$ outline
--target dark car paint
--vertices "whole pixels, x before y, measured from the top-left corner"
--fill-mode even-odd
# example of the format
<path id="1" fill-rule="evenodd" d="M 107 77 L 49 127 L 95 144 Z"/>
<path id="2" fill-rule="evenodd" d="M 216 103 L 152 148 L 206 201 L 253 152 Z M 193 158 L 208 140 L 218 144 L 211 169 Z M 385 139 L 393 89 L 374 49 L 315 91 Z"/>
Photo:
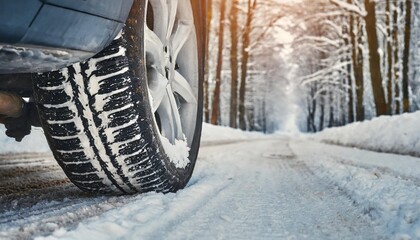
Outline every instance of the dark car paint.
<path id="1" fill-rule="evenodd" d="M 44 72 L 67 66 L 73 63 L 87 59 L 106 47 L 115 37 L 122 28 L 130 10 L 133 0 L 1 0 L 0 5 L 0 73 Z"/>
<path id="2" fill-rule="evenodd" d="M 98 0 L 94 1 L 78 0 L 40 0 L 43 2 L 48 4 L 70 9 L 86 13 L 108 19 L 123 23 L 125 23 L 129 12 L 133 2 L 133 0 L 128 1 L 124 0 Z"/>
<path id="3" fill-rule="evenodd" d="M 3 0 L 0 4 L 0 49 L 3 42 L 8 42 L 9 44 L 18 43 L 30 25 L 35 19 L 36 14 L 39 13 L 42 3 L 48 4 L 54 6 L 59 6 L 77 12 L 86 13 L 106 19 L 112 19 L 118 22 L 125 22 L 129 11 L 129 8 L 126 13 L 121 10 L 131 7 L 133 0 L 31 0 Z M 24 97 L 29 97 L 32 95 L 31 72 L 40 72 L 54 70 L 69 65 L 73 62 L 81 61 L 93 56 L 94 53 L 65 49 L 75 55 L 82 54 L 74 59 L 57 59 L 62 62 L 55 66 L 51 61 L 45 61 L 42 59 L 37 59 L 25 58 L 26 62 L 34 64 L 32 67 L 19 65 L 15 63 L 8 67 L 5 63 L 12 63 L 9 59 L 10 53 L 0 50 L 0 90 L 10 91 L 15 92 Z M 199 49 L 200 69 L 203 70 L 205 56 L 206 28 L 206 17 L 199 17 L 197 15 L 206 16 L 206 0 L 191 0 L 193 10 L 195 14 L 196 30 L 200 38 L 200 44 Z M 115 1 L 121 3 L 121 7 L 116 11 L 112 10 L 109 6 L 103 4 L 111 4 Z M 14 21 L 9 21 L 7 12 L 25 12 L 25 14 L 17 14 L 13 15 Z M 64 49 L 45 48 L 52 51 Z M 94 4 L 100 2 L 96 9 Z M 20 66 L 23 70 L 17 71 Z M 34 45 L 29 47 L 36 49 Z M 14 28 L 14 32 L 9 30 Z M 35 67 L 38 63 L 38 69 Z M 104 14 L 105 12 L 110 14 Z M 99 28 L 93 28 L 99 30 Z"/>
<path id="4" fill-rule="evenodd" d="M 42 2 L 30 0 L 31 1 L 19 0 L 7 0 L 0 3 L 0 42 L 5 43 L 14 44 L 19 42 L 26 32 L 31 23 L 37 14 L 42 5 Z"/>

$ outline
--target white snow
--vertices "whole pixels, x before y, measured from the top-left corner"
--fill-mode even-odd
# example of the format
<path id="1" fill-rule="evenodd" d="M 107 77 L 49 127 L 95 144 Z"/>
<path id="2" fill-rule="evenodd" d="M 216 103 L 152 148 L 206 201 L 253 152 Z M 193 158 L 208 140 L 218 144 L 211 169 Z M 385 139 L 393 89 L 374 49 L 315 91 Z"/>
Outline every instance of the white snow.
<path id="1" fill-rule="evenodd" d="M 206 143 L 207 142 L 216 141 L 241 140 L 253 138 L 257 138 L 264 137 L 264 134 L 263 134 L 259 132 L 245 132 L 238 129 L 233 129 L 228 127 L 220 126 L 215 126 L 207 123 L 203 123 L 202 140 L 202 142 Z"/>
<path id="2" fill-rule="evenodd" d="M 384 116 L 373 119 L 369 121 L 354 123 L 343 127 L 327 129 L 314 135 L 313 138 L 324 142 L 342 145 L 383 152 L 411 155 L 420 157 L 420 111 L 414 113 L 404 114 L 397 116 Z"/>
<path id="3" fill-rule="evenodd" d="M 176 168 L 183 169 L 190 163 L 189 156 L 189 152 L 190 148 L 189 148 L 186 140 L 181 140 L 175 139 L 175 143 L 173 144 L 165 137 L 161 135 L 160 138 L 162 144 L 165 151 L 165 153 L 173 164 L 174 164 Z M 184 135 L 184 139 L 186 139 L 185 137 Z"/>
<path id="4" fill-rule="evenodd" d="M 279 134 L 268 136 L 258 133 L 252 133 L 204 124 L 203 129 L 203 144 L 194 174 L 186 189 L 170 194 L 150 193 L 127 197 L 122 205 L 111 207 L 104 214 L 83 220 L 74 228 L 69 229 L 59 224 L 48 226 L 54 230 L 51 235 L 37 239 L 103 239 L 323 239 L 420 239 L 420 158 L 409 156 L 376 152 L 321 143 L 314 140 L 331 142 L 368 149 L 414 155 L 418 153 L 419 112 L 395 117 L 383 117 L 345 127 L 332 129 L 311 136 Z"/>
<path id="5" fill-rule="evenodd" d="M 329 146 L 308 141 L 300 151 L 305 155 L 306 160 L 311 162 L 314 166 L 314 170 L 319 176 L 330 180 L 343 190 L 358 204 L 364 206 L 365 210 L 375 220 L 386 221 L 386 230 L 397 239 L 420 239 L 420 159 L 415 157 L 401 156 L 396 153 L 420 157 L 420 112 L 416 112 L 397 116 L 382 116 L 368 121 L 355 123 L 342 127 L 327 129 L 308 138 L 328 143 L 381 152 L 386 152 L 395 154 L 379 154 L 372 152 L 348 148 Z M 313 158 L 315 153 L 318 158 Z"/>
<path id="6" fill-rule="evenodd" d="M 342 191 L 359 206 L 363 209 L 364 213 L 371 217 L 372 222 L 382 225 L 382 231 L 396 239 L 420 239 L 420 159 L 406 156 L 370 152 L 354 149 L 322 144 L 311 141 L 300 141 L 293 141 L 291 145 L 294 152 L 298 152 L 298 156 L 306 162 L 314 173 L 328 182 L 332 182 L 336 187 Z"/>
<path id="7" fill-rule="evenodd" d="M 23 152 L 48 152 L 49 148 L 45 137 L 41 128 L 32 128 L 31 134 L 25 137 L 22 142 L 17 142 L 12 138 L 7 137 L 5 134 L 6 129 L 5 129 L 4 125 L 0 124 L 0 154 L 12 153 Z"/>
<path id="8" fill-rule="evenodd" d="M 365 17 L 367 14 L 367 12 L 365 10 L 361 9 L 357 6 L 352 4 L 350 4 L 341 0 L 331 0 L 331 2 L 336 4 L 345 10 L 355 13 L 361 16 L 361 17 Z"/>

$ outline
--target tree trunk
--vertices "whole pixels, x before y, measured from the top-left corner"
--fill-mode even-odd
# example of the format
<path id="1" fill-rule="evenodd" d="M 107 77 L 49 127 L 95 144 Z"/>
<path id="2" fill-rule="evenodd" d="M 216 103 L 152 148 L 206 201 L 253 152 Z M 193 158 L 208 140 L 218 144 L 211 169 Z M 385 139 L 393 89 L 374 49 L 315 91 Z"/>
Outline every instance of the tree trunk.
<path id="1" fill-rule="evenodd" d="M 352 69 L 352 65 L 350 57 L 352 53 L 351 51 L 352 47 L 351 39 L 351 33 L 349 32 L 353 31 L 353 23 L 352 14 L 350 14 L 348 26 L 350 27 L 345 26 L 343 34 L 348 36 L 344 38 L 344 43 L 346 47 L 348 47 L 349 51 L 345 59 L 348 63 L 346 67 L 347 75 L 347 85 L 348 89 L 347 92 L 347 96 L 345 99 L 347 102 L 347 111 L 348 119 L 346 120 L 350 123 L 354 122 L 353 99 L 354 99 L 353 94 L 353 90 Z M 349 0 L 349 3 L 351 3 L 351 0 Z M 344 90 L 345 92 L 345 87 Z M 344 113 L 344 108 L 343 111 Z"/>
<path id="2" fill-rule="evenodd" d="M 325 97 L 321 96 L 320 99 L 320 111 L 319 124 L 319 128 L 318 126 L 319 131 L 322 131 L 324 129 L 325 113 Z"/>
<path id="3" fill-rule="evenodd" d="M 402 66 L 403 68 L 402 72 L 403 72 L 402 84 L 403 100 L 403 112 L 409 112 L 410 108 L 409 89 L 409 61 L 410 53 L 411 31 L 411 27 L 412 5 L 412 1 L 410 0 L 406 0 L 406 15 L 405 19 L 404 40 L 404 45 L 403 62 Z"/>
<path id="4" fill-rule="evenodd" d="M 238 21 L 238 0 L 233 0 L 230 12 L 230 21 L 231 43 L 231 50 L 230 54 L 231 68 L 231 89 L 230 110 L 230 127 L 237 128 L 238 104 Z"/>
<path id="5" fill-rule="evenodd" d="M 317 85 L 318 84 L 314 83 L 310 85 L 309 94 L 307 105 L 308 109 L 308 119 L 307 117 L 308 123 L 308 131 L 311 132 L 316 132 L 317 130 L 315 123 L 315 119 L 317 107 L 317 102 L 315 98 L 314 98 L 317 91 Z"/>
<path id="6" fill-rule="evenodd" d="M 315 98 L 316 92 L 318 91 L 318 87 L 317 82 L 312 82 L 308 87 L 307 108 L 308 113 L 307 118 L 307 128 L 308 132 L 316 132 L 317 130 L 315 123 L 315 118 L 318 104 L 316 99 Z"/>
<path id="7" fill-rule="evenodd" d="M 245 28 L 243 33 L 242 46 L 242 53 L 241 70 L 241 74 L 239 94 L 239 126 L 241 130 L 246 130 L 245 100 L 246 86 L 246 82 L 248 66 L 247 67 L 249 56 L 250 36 L 252 25 L 252 20 L 254 13 L 255 7 L 256 9 L 257 0 L 251 1 L 253 0 L 248 0 L 248 10 Z"/>
<path id="8" fill-rule="evenodd" d="M 255 126 L 254 111 L 253 106 L 252 109 L 251 107 L 247 113 L 247 119 L 249 127 L 250 132 L 251 131 L 255 131 Z"/>
<path id="9" fill-rule="evenodd" d="M 268 133 L 267 124 L 267 119 L 266 104 L 266 100 L 264 97 L 262 105 L 262 129 L 264 133 Z"/>
<path id="10" fill-rule="evenodd" d="M 393 21 L 392 40 L 394 52 L 393 55 L 393 68 L 394 90 L 395 112 L 395 114 L 400 114 L 401 105 L 400 94 L 400 79 L 399 52 L 399 41 L 398 37 L 399 27 L 399 19 L 397 2 L 394 2 Z"/>
<path id="11" fill-rule="evenodd" d="M 311 116 L 310 111 L 311 113 L 310 106 L 310 97 L 307 97 L 307 132 L 311 132 Z"/>
<path id="12" fill-rule="evenodd" d="M 209 123 L 210 121 L 209 97 L 209 63 L 208 59 L 207 59 L 205 63 L 205 71 L 206 75 L 204 81 L 203 87 L 204 109 L 204 118 L 205 122 Z M 209 41 L 211 30 L 212 8 L 212 0 L 207 0 L 207 4 L 206 9 L 207 7 L 206 27 L 207 33 L 206 38 L 207 36 L 206 43 L 206 56 L 208 57 L 209 55 Z"/>
<path id="13" fill-rule="evenodd" d="M 350 19 L 350 39 L 352 47 L 352 59 L 354 75 L 355 82 L 356 102 L 356 121 L 363 121 L 365 117 L 364 114 L 364 89 L 363 68 L 363 52 L 359 49 L 358 45 L 362 42 L 362 30 L 360 18 L 356 16 L 357 22 L 355 20 L 355 16 L 351 14 Z M 358 37 L 353 29 L 356 24 L 357 30 Z"/>
<path id="14" fill-rule="evenodd" d="M 367 37 L 369 48 L 369 53 L 371 80 L 374 100 L 376 107 L 376 116 L 384 115 L 387 113 L 387 109 L 385 97 L 384 90 L 382 86 L 382 78 L 380 57 L 378 51 L 379 47 L 376 26 L 377 23 L 376 18 L 376 5 L 375 1 L 365 0 L 365 7 L 367 11 L 367 16 L 365 17 L 366 23 L 366 27 Z"/>
<path id="15" fill-rule="evenodd" d="M 392 71 L 393 67 L 392 54 L 392 23 L 391 19 L 392 17 L 392 13 L 390 5 L 392 0 L 386 0 L 386 18 L 385 22 L 387 29 L 387 39 L 386 43 L 387 51 L 387 114 L 392 116 L 393 112 L 393 107 L 394 103 L 393 98 L 394 94 L 393 93 L 393 89 L 394 87 L 392 79 Z"/>
<path id="16" fill-rule="evenodd" d="M 219 29 L 218 48 L 217 61 L 216 72 L 215 87 L 213 97 L 212 108 L 211 123 L 215 125 L 219 124 L 218 123 L 218 118 L 220 111 L 220 95 L 221 79 L 221 75 L 223 60 L 224 35 L 224 29 L 225 13 L 226 1 L 221 1 L 220 4 L 220 16 Z"/>
<path id="17" fill-rule="evenodd" d="M 335 123 L 334 116 L 334 97 L 332 89 L 329 89 L 328 96 L 329 94 L 329 121 L 328 126 L 329 128 L 334 127 L 334 121 Z"/>
<path id="18" fill-rule="evenodd" d="M 350 63 L 347 67 L 348 75 L 348 122 L 351 123 L 355 121 L 354 110 L 354 93 L 353 91 L 354 85 L 352 77 L 352 72 L 351 65 Z"/>

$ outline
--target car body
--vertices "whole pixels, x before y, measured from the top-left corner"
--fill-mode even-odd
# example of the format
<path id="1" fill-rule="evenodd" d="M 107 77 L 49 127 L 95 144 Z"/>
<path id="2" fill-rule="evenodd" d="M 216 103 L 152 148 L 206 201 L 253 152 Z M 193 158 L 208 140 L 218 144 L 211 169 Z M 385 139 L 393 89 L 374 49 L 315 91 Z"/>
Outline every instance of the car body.
<path id="1" fill-rule="evenodd" d="M 61 68 L 91 57 L 109 44 L 121 30 L 126 20 L 132 4 L 133 0 L 24 0 L 5 0 L 1 2 L 0 15 L 0 73 L 43 72 Z"/>
<path id="2" fill-rule="evenodd" d="M 117 35 L 123 27 L 134 0 L 3 0 L 0 4 L 0 90 L 16 92 L 25 97 L 29 97 L 31 93 L 31 73 L 43 72 L 56 70 L 87 59 L 93 56 L 106 47 Z M 206 0 L 192 1 L 194 11 L 205 15 Z M 200 30 L 206 24 L 200 22 Z M 201 36 L 205 36 L 205 32 L 201 30 Z"/>

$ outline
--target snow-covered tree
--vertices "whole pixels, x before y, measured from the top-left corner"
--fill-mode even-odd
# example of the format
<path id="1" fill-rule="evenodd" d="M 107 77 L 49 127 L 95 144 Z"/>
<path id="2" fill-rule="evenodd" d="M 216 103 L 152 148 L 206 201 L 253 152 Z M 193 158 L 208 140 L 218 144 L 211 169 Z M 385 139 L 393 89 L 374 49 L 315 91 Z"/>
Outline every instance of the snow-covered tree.
<path id="1" fill-rule="evenodd" d="M 322 130 L 325 126 L 333 126 L 342 125 L 355 120 L 360 121 L 373 116 L 411 111 L 417 109 L 418 93 L 418 67 L 415 63 L 418 58 L 418 39 L 419 29 L 418 25 L 419 5 L 418 1 L 406 0 L 386 0 L 382 1 L 362 0 L 319 0 L 315 1 L 301 1 L 301 7 L 295 8 L 296 26 L 292 29 L 298 36 L 294 43 L 294 53 L 301 56 L 295 59 L 302 69 L 308 70 L 300 72 L 302 84 L 307 93 L 307 131 L 314 131 Z"/>

